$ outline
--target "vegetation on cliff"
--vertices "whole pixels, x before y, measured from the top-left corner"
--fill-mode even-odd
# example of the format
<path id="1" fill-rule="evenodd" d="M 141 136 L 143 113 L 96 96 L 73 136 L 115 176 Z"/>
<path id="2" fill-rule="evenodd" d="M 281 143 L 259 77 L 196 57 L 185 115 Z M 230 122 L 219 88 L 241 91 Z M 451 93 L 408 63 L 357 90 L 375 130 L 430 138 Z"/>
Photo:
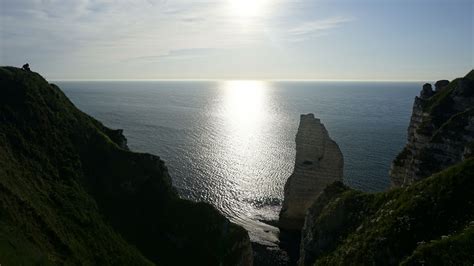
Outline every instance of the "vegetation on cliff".
<path id="1" fill-rule="evenodd" d="M 156 156 L 131 152 L 126 147 L 125 139 L 120 131 L 109 129 L 96 120 L 77 109 L 60 90 L 57 86 L 50 84 L 38 74 L 12 67 L 0 67 L 0 261 L 5 265 L 36 264 L 53 264 L 176 265 L 185 264 L 224 265 L 251 264 L 251 248 L 247 232 L 242 228 L 231 223 L 209 204 L 195 203 L 179 199 L 172 185 L 165 164 Z"/>
<path id="2" fill-rule="evenodd" d="M 302 236 L 300 265 L 395 265 L 399 264 L 416 265 L 422 264 L 459 265 L 471 265 L 474 260 L 474 207 L 474 158 L 469 158 L 463 162 L 407 187 L 393 189 L 387 192 L 372 194 L 355 191 L 346 187 L 340 182 L 327 187 L 322 195 L 309 210 Z"/>
<path id="3" fill-rule="evenodd" d="M 416 97 L 408 133 L 408 144 L 397 157 L 392 166 L 391 175 L 396 186 L 403 186 L 384 192 L 372 194 L 353 190 L 338 182 L 328 186 L 308 211 L 303 229 L 299 265 L 470 265 L 474 263 L 474 193 L 474 159 L 473 155 L 474 131 L 474 70 L 462 78 L 449 82 L 445 80 L 438 81 L 434 92 L 430 84 L 424 84 L 420 97 Z"/>
<path id="4" fill-rule="evenodd" d="M 446 81 L 438 81 L 435 85 L 437 89 L 433 92 L 430 84 L 425 84 L 419 98 L 415 98 L 412 116 L 408 131 L 408 143 L 393 162 L 390 173 L 393 185 L 398 186 L 407 185 L 415 181 L 429 176 L 463 160 L 466 150 L 474 139 L 474 69 L 464 77 L 456 79 L 450 82 Z"/>

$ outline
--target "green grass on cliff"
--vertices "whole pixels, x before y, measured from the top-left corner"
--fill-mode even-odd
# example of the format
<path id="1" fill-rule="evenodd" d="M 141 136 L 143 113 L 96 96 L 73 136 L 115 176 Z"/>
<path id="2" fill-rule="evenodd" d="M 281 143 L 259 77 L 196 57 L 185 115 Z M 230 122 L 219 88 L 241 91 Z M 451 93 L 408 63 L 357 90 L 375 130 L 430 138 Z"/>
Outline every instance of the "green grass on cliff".
<path id="1" fill-rule="evenodd" d="M 473 250 L 474 252 L 474 223 L 471 222 L 465 229 L 452 235 L 447 235 L 443 236 L 439 239 L 432 240 L 427 243 L 420 243 L 411 256 L 402 261 L 401 265 L 471 265 L 474 260 Z"/>
<path id="2" fill-rule="evenodd" d="M 469 120 L 474 116 L 474 107 L 468 108 L 462 112 L 456 114 L 449 118 L 446 122 L 442 124 L 440 128 L 433 133 L 432 142 L 441 142 L 442 138 L 449 139 L 452 141 L 462 141 L 462 136 L 468 134 L 466 128 L 469 124 Z M 463 134 L 459 134 L 462 132 Z"/>
<path id="3" fill-rule="evenodd" d="M 91 130 L 100 125 L 79 112 L 71 113 L 72 106 L 61 92 L 47 85 L 39 75 L 10 68 L 0 68 L 0 211 L 1 215 L 0 240 L 0 261 L 7 265 L 30 264 L 77 264 L 81 263 L 90 264 L 94 262 L 105 264 L 144 264 L 151 263 L 110 227 L 99 212 L 97 204 L 89 195 L 82 184 L 81 163 L 68 134 L 90 134 Z"/>
<path id="4" fill-rule="evenodd" d="M 407 187 L 394 189 L 387 192 L 370 194 L 354 191 L 338 183 L 329 186 L 312 207 L 310 211 L 313 215 L 306 225 L 307 236 L 303 233 L 306 249 L 305 265 L 396 265 L 403 262 L 410 264 L 420 264 L 424 261 L 429 265 L 435 264 L 444 265 L 472 265 L 474 261 L 473 243 L 474 195 L 474 159 L 472 158 Z"/>
<path id="5" fill-rule="evenodd" d="M 432 113 L 434 111 L 438 108 L 442 108 L 444 106 L 449 106 L 451 103 L 450 99 L 450 95 L 456 87 L 458 82 L 459 82 L 459 78 L 453 80 L 446 86 L 434 95 L 428 99 L 427 104 L 426 102 L 423 106 L 423 111 L 428 113 Z"/>
<path id="6" fill-rule="evenodd" d="M 423 106 L 423 111 L 430 114 L 437 112 L 439 113 L 438 116 L 442 115 L 442 113 L 445 109 L 450 107 L 452 104 L 452 100 L 450 96 L 457 86 L 459 81 L 462 78 L 457 78 L 452 81 L 445 87 L 441 89 L 441 90 L 431 97 L 428 100 Z M 474 81 L 474 70 L 472 70 L 467 74 L 466 74 L 464 78 Z"/>
<path id="7" fill-rule="evenodd" d="M 0 261 L 1 265 L 62 264 L 110 265 L 187 265 L 191 264 L 214 265 L 232 265 L 238 263 L 247 250 L 248 236 L 244 229 L 231 223 L 209 204 L 195 203 L 179 199 L 171 183 L 165 164 L 156 156 L 131 152 L 123 147 L 124 138 L 119 132 L 107 128 L 98 121 L 78 110 L 56 86 L 49 84 L 38 74 L 11 67 L 0 67 Z"/>
<path id="8" fill-rule="evenodd" d="M 446 161 L 439 159 L 447 153 L 438 147 L 449 145 L 450 153 L 463 153 L 458 149 L 462 149 L 465 141 L 464 136 L 469 135 L 469 122 L 474 110 L 472 105 L 473 93 L 474 70 L 472 70 L 463 78 L 456 78 L 431 97 L 426 100 L 419 100 L 415 104 L 420 103 L 423 110 L 422 122 L 416 126 L 417 139 L 413 142 L 422 143 L 426 141 L 432 144 L 441 144 L 439 145 L 429 145 L 425 147 L 420 147 L 414 148 L 414 143 L 409 143 L 397 156 L 393 162 L 393 165 L 399 168 L 404 166 L 411 169 L 416 169 L 416 177 L 426 177 L 447 167 L 455 162 Z"/>

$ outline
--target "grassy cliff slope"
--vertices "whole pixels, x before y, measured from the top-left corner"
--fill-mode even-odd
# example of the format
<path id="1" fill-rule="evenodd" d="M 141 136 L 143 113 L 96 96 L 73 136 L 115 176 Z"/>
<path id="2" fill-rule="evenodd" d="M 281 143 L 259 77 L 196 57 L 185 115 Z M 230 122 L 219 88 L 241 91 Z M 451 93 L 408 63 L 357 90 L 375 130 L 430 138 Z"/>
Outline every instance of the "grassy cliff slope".
<path id="1" fill-rule="evenodd" d="M 340 182 L 327 187 L 308 213 L 303 233 L 300 264 L 305 265 L 395 265 L 399 264 L 416 265 L 472 265 L 474 259 L 474 199 L 474 158 L 469 158 L 463 162 L 407 187 L 393 189 L 387 192 L 372 194 L 355 191 L 346 187 Z"/>
<path id="2" fill-rule="evenodd" d="M 214 265 L 251 264 L 251 251 L 248 235 L 244 229 L 231 223 L 210 205 L 202 203 L 195 203 L 179 199 L 171 184 L 165 164 L 156 156 L 131 152 L 126 148 L 125 139 L 120 131 L 108 129 L 99 122 L 76 108 L 57 86 L 50 84 L 38 74 L 11 67 L 0 67 L 0 261 L 5 265 L 32 264 L 87 264 L 144 265 L 148 264 L 171 265 L 197 264 Z"/>

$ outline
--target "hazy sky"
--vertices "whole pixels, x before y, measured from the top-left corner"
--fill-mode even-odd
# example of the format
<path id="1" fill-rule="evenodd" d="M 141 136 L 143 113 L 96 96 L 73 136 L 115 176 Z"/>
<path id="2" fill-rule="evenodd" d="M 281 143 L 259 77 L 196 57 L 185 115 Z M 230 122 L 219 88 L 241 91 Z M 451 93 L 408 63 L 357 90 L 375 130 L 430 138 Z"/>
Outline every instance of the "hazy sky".
<path id="1" fill-rule="evenodd" d="M 344 0 L 205 0 L 201 1 L 177 0 L 0 0 L 0 65 L 21 65 L 28 61 L 33 69 L 52 79 L 204 79 L 209 78 L 232 79 L 346 79 L 419 80 L 450 79 L 464 74 L 474 66 L 474 1 L 470 0 Z"/>

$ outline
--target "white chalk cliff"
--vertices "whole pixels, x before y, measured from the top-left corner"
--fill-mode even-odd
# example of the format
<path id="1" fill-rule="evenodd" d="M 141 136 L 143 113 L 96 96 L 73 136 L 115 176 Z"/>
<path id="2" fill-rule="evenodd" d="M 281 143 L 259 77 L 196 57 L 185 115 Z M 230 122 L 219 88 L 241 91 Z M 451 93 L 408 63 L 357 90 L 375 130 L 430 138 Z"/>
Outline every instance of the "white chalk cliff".
<path id="1" fill-rule="evenodd" d="M 279 221 L 279 228 L 286 230 L 300 230 L 303 226 L 305 215 L 307 210 L 324 189 L 326 186 L 335 181 L 342 181 L 343 175 L 343 156 L 336 142 L 332 140 L 323 124 L 311 114 L 301 115 L 300 123 L 296 137 L 296 155 L 294 171 L 285 184 L 284 193 L 284 199 Z"/>

